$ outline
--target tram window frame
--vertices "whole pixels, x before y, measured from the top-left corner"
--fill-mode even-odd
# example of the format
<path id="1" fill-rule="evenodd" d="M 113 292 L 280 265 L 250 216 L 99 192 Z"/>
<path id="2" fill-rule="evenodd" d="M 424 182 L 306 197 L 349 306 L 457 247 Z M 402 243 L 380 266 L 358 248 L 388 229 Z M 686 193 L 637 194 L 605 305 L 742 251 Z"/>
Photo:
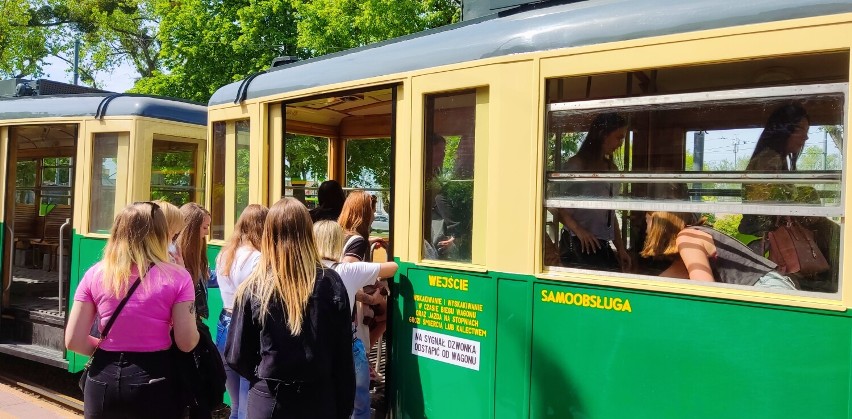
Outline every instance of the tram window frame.
<path id="1" fill-rule="evenodd" d="M 117 209 L 121 208 L 125 198 L 127 184 L 128 152 L 129 132 L 99 132 L 92 135 L 91 150 L 92 156 L 89 171 L 89 191 L 88 220 L 87 227 L 89 233 L 100 234 L 108 234 L 112 226 Z M 114 185 L 112 185 L 112 199 L 102 199 L 110 195 L 104 191 L 111 188 L 104 188 L 102 172 L 104 168 L 104 162 L 108 159 L 114 159 L 115 173 L 109 177 L 115 177 Z M 102 146 L 110 149 L 98 148 Z"/>
<path id="2" fill-rule="evenodd" d="M 241 213 L 250 204 L 251 166 L 251 134 L 250 121 L 247 119 L 235 121 L 234 126 L 234 183 L 235 187 L 234 196 L 234 210 L 235 218 L 238 218 Z"/>
<path id="3" fill-rule="evenodd" d="M 334 158 L 334 152 L 332 144 L 332 139 L 321 135 L 288 131 L 284 136 L 282 171 L 282 177 L 284 181 L 284 196 L 296 198 L 310 210 L 317 205 L 317 192 L 321 183 L 332 178 L 330 164 Z M 313 175 L 314 179 L 294 179 L 289 161 L 288 147 L 294 141 L 294 137 L 299 137 L 299 141 L 314 141 L 318 143 L 322 143 L 313 155 L 318 157 L 323 156 L 320 160 L 312 163 L 305 167 L 305 175 Z M 294 180 L 305 183 L 299 184 L 293 184 Z M 315 174 L 314 170 L 321 170 Z"/>
<path id="4" fill-rule="evenodd" d="M 605 276 L 656 280 L 700 286 L 727 287 L 781 294 L 808 295 L 826 299 L 840 299 L 843 291 L 842 270 L 844 250 L 841 243 L 835 260 L 825 255 L 833 265 L 829 281 L 836 281 L 837 289 L 825 291 L 781 291 L 715 282 L 708 283 L 676 278 L 669 279 L 643 274 L 611 272 L 588 268 L 557 266 L 563 264 L 553 257 L 552 232 L 548 233 L 548 219 L 556 216 L 549 212 L 554 209 L 569 208 L 603 209 L 621 212 L 623 222 L 644 223 L 636 217 L 623 217 L 628 213 L 634 215 L 659 211 L 718 214 L 723 213 L 778 216 L 833 217 L 841 221 L 845 215 L 843 171 L 765 173 L 745 170 L 734 170 L 723 172 L 694 172 L 683 167 L 679 170 L 663 167 L 660 172 L 649 166 L 645 172 L 588 172 L 544 171 L 544 180 L 546 195 L 543 204 L 542 238 L 545 242 L 542 249 L 542 266 L 545 273 L 574 272 L 596 273 Z M 770 103 L 826 100 L 838 104 L 836 110 L 841 126 L 845 131 L 848 83 L 826 83 L 814 85 L 794 85 L 762 88 L 670 94 L 654 96 L 553 103 L 547 104 L 547 139 L 554 133 L 550 126 L 560 115 L 568 117 L 585 113 L 591 115 L 616 112 L 622 115 L 634 115 L 643 105 L 646 112 L 665 112 L 667 106 L 679 106 L 686 110 L 719 104 L 729 105 L 738 100 L 748 106 L 749 101 Z M 695 202 L 666 199 L 641 198 L 637 199 L 605 199 L 588 196 L 550 196 L 559 188 L 558 183 L 579 185 L 575 182 L 598 182 L 607 178 L 623 188 L 666 182 L 676 182 L 687 185 L 712 183 L 716 185 L 775 183 L 781 185 L 790 184 L 837 184 L 841 188 L 835 204 L 806 204 L 797 202 L 769 205 L 762 203 Z M 839 234 L 843 226 L 842 220 L 833 233 Z M 545 161 L 550 152 L 545 140 Z M 841 148 L 840 159 L 847 158 Z M 652 153 L 649 141 L 647 153 Z M 626 232 L 627 228 L 622 224 L 621 230 Z M 633 131 L 628 124 L 628 132 Z"/>
<path id="5" fill-rule="evenodd" d="M 151 173 L 151 180 L 149 184 L 149 196 L 151 200 L 165 199 L 178 207 L 189 202 L 204 202 L 204 178 L 203 173 L 205 161 L 203 161 L 206 148 L 205 141 L 188 138 L 155 135 L 152 142 L 150 167 Z M 154 166 L 155 154 L 164 150 L 167 152 L 174 151 L 191 153 L 191 166 L 185 175 L 189 177 L 188 185 L 168 185 L 164 183 L 155 183 L 155 175 L 160 174 L 165 176 L 159 168 Z M 187 199 L 180 201 L 166 199 L 168 193 L 188 193 Z M 155 196 L 156 191 L 163 191 L 159 196 Z"/>
<path id="6" fill-rule="evenodd" d="M 377 195 L 376 207 L 376 216 L 389 217 L 390 211 L 388 210 L 393 205 L 390 201 L 391 193 L 391 182 L 393 166 L 392 155 L 392 141 L 391 137 L 370 137 L 368 138 L 348 138 L 344 139 L 344 165 L 343 169 L 345 176 L 344 189 L 349 190 L 357 189 L 366 191 L 372 195 Z M 354 182 L 354 173 L 350 169 L 350 163 L 354 158 L 352 154 L 350 145 L 355 144 L 362 144 L 367 141 L 382 141 L 387 143 L 387 163 L 386 167 L 387 171 L 383 176 L 386 176 L 386 187 L 379 183 L 372 185 L 366 183 Z M 388 223 L 389 218 L 385 218 L 384 220 L 374 219 L 374 223 L 371 227 L 371 232 L 376 232 L 380 237 L 389 238 L 390 227 Z M 377 222 L 386 224 L 384 229 L 379 229 L 375 228 Z M 376 177 L 371 174 L 370 177 Z"/>
<path id="7" fill-rule="evenodd" d="M 227 136 L 228 122 L 224 121 L 217 121 L 212 123 L 212 134 L 209 148 L 210 152 L 211 179 L 210 196 L 210 209 L 211 219 L 210 234 L 212 240 L 225 240 L 225 228 L 226 224 L 225 219 L 226 187 L 227 179 L 226 172 L 227 150 Z"/>

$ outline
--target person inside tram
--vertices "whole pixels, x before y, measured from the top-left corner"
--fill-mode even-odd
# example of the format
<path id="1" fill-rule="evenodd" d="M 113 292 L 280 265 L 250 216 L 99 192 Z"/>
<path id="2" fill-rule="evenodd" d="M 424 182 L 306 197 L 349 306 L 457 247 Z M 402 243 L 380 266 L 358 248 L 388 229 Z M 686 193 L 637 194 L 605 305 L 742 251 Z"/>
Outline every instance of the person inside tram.
<path id="1" fill-rule="evenodd" d="M 342 210 L 346 197 L 343 189 L 339 182 L 335 180 L 326 180 L 320 185 L 317 191 L 318 206 L 310 210 L 310 215 L 313 222 L 324 220 L 337 220 Z"/>
<path id="2" fill-rule="evenodd" d="M 170 349 L 172 342 L 171 331 L 178 349 L 190 352 L 199 343 L 199 333 L 196 326 L 193 282 L 188 272 L 181 266 L 169 262 L 167 222 L 159 206 L 151 202 L 133 203 L 122 210 L 116 218 L 104 251 L 103 259 L 85 273 L 76 291 L 65 334 L 65 344 L 69 350 L 92 357 L 83 393 L 85 417 L 176 418 L 182 417 L 183 409 L 176 363 Z M 112 322 L 103 341 L 89 335 L 98 313 L 97 325 L 101 332 Z M 118 311 L 120 302 L 126 298 L 128 302 Z"/>
<path id="3" fill-rule="evenodd" d="M 795 171 L 798 158 L 808 138 L 810 119 L 805 109 L 801 104 L 793 102 L 781 105 L 772 112 L 758 140 L 746 170 L 758 172 L 788 172 Z M 798 187 L 792 184 L 745 184 L 743 190 L 743 202 L 821 204 L 821 199 L 813 187 Z M 797 221 L 807 228 L 815 231 L 815 240 L 820 250 L 830 261 L 837 260 L 836 256 L 839 251 L 836 244 L 839 240 L 839 224 L 823 217 L 794 217 Z M 738 228 L 741 234 L 755 236 L 748 246 L 757 253 L 769 250 L 769 243 L 763 239 L 768 232 L 776 228 L 780 217 L 749 214 L 744 214 Z M 812 277 L 803 277 L 797 274 L 795 279 L 800 283 L 804 290 L 836 292 L 837 283 L 829 278 L 837 278 L 836 268 Z"/>
<path id="4" fill-rule="evenodd" d="M 341 227 L 333 221 L 323 220 L 314 224 L 314 232 L 317 243 L 318 250 L 324 266 L 335 270 L 340 276 L 346 288 L 350 303 L 349 311 L 354 313 L 356 293 L 364 287 L 371 285 L 387 288 L 387 282 L 377 280 L 381 278 L 392 277 L 396 272 L 399 266 L 394 262 L 375 263 L 361 262 L 339 263 L 340 259 L 343 253 L 344 233 Z M 356 334 L 357 324 L 353 324 L 353 337 L 352 348 L 356 379 L 356 394 L 352 419 L 369 419 L 371 415 L 371 402 L 369 390 L 370 382 L 370 368 L 363 342 Z"/>
<path id="5" fill-rule="evenodd" d="M 324 267 L 317 248 L 308 211 L 296 198 L 284 197 L 271 207 L 266 219 L 260 246 L 261 255 L 256 269 L 238 288 L 225 350 L 225 358 L 229 366 L 252 383 L 248 396 L 248 418 L 317 418 L 339 419 L 349 417 L 353 410 L 355 389 L 355 374 L 353 365 L 351 313 L 347 290 L 339 275 L 333 270 Z"/>
<path id="6" fill-rule="evenodd" d="M 602 270 L 630 272 L 631 267 L 631 259 L 627 252 L 622 239 L 618 220 L 615 211 L 606 209 L 590 209 L 560 208 L 553 213 L 564 226 L 560 239 L 560 257 L 564 266 L 588 268 Z M 619 170 L 612 160 L 613 153 L 623 144 L 627 131 L 627 122 L 625 118 L 615 113 L 604 113 L 595 117 L 577 153 L 568 160 L 562 170 L 577 172 L 611 172 Z M 613 198 L 615 192 L 613 184 L 606 182 L 583 182 L 570 185 L 569 197 L 601 199 Z"/>
<path id="7" fill-rule="evenodd" d="M 640 255 L 647 258 L 667 259 L 672 262 L 659 276 L 688 279 L 696 281 L 717 282 L 752 286 L 772 289 L 795 290 L 796 286 L 790 278 L 777 272 L 775 263 L 755 253 L 739 241 L 704 224 L 705 220 L 691 213 L 655 211 L 646 213 L 646 240 Z"/>
<path id="8" fill-rule="evenodd" d="M 429 259 L 455 259 L 456 240 L 461 233 L 459 229 L 461 224 L 452 214 L 450 204 L 443 192 L 438 178 L 442 173 L 446 151 L 446 140 L 442 135 L 434 134 L 429 137 L 430 143 L 429 151 L 430 171 L 426 190 L 427 202 L 429 206 L 430 219 L 427 228 L 429 240 L 424 242 L 424 255 Z"/>
<path id="9" fill-rule="evenodd" d="M 228 333 L 232 318 L 234 302 L 234 296 L 240 284 L 246 280 L 255 268 L 260 257 L 260 246 L 265 222 L 269 209 L 259 204 L 250 204 L 245 208 L 237 221 L 231 237 L 221 250 L 216 260 L 216 270 L 223 307 L 217 328 L 216 345 L 223 357 Z M 226 388 L 231 401 L 231 412 L 230 419 L 246 419 L 248 414 L 247 403 L 250 384 L 246 378 L 240 377 L 238 373 L 225 364 L 226 378 Z"/>

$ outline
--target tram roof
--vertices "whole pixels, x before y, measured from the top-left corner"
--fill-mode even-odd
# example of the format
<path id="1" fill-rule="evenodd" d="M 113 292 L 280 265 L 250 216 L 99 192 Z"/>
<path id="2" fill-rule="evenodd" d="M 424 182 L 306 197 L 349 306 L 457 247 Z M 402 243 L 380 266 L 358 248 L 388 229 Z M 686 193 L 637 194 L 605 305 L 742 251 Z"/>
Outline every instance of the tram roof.
<path id="1" fill-rule="evenodd" d="M 0 120 L 33 118 L 76 117 L 131 116 L 138 116 L 206 126 L 207 110 L 203 105 L 170 98 L 125 94 L 99 94 L 53 95 L 0 99 Z"/>
<path id="2" fill-rule="evenodd" d="M 245 97 L 251 99 L 325 85 L 493 57 L 626 40 L 655 36 L 841 13 L 852 12 L 852 0 L 643 0 L 592 0 L 530 9 L 522 11 L 513 11 L 460 23 L 304 61 L 273 69 L 256 77 L 249 85 Z M 243 82 L 235 82 L 218 89 L 208 102 L 211 106 L 234 102 Z"/>

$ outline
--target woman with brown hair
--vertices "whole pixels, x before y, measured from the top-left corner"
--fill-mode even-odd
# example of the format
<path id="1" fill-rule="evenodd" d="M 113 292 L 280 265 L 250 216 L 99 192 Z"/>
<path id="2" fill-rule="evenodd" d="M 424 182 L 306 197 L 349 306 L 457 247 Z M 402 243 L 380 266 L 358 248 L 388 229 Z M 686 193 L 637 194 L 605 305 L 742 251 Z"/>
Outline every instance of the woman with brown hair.
<path id="1" fill-rule="evenodd" d="M 196 307 L 198 316 L 205 319 L 210 316 L 207 301 L 207 283 L 210 277 L 206 238 L 209 233 L 211 217 L 208 211 L 196 203 L 186 203 L 179 209 L 183 215 L 185 226 L 178 236 L 176 241 L 178 249 L 183 258 L 185 267 L 192 277 L 196 292 Z"/>
<path id="2" fill-rule="evenodd" d="M 369 253 L 371 242 L 369 234 L 375 211 L 375 202 L 370 194 L 362 190 L 356 190 L 349 193 L 338 221 L 345 234 L 345 244 L 341 262 L 370 262 Z M 360 289 L 355 296 L 357 301 L 363 303 L 360 307 L 361 312 L 356 314 L 355 319 L 366 318 L 369 325 L 365 328 L 362 321 L 357 325 L 359 329 L 358 336 L 364 342 L 370 345 L 365 349 L 369 352 L 385 332 L 387 323 L 387 286 L 378 286 L 369 294 Z M 375 378 L 382 378 L 373 370 L 371 364 L 371 376 Z M 380 246 L 384 243 L 379 239 L 375 240 Z"/>
<path id="3" fill-rule="evenodd" d="M 174 359 L 169 349 L 172 345 L 171 330 L 179 350 L 188 352 L 197 345 L 200 337 L 196 328 L 193 286 L 188 273 L 180 266 L 169 262 L 167 251 L 167 222 L 159 206 L 151 202 L 139 202 L 126 207 L 115 219 L 102 261 L 88 270 L 77 288 L 66 331 L 65 342 L 69 350 L 92 357 L 84 392 L 84 411 L 86 417 L 156 417 L 177 418 L 182 414 Z M 97 313 L 99 317 L 98 328 L 107 334 L 102 341 L 89 335 Z M 126 305 L 119 307 L 126 298 Z"/>
<path id="4" fill-rule="evenodd" d="M 226 362 L 252 384 L 248 397 L 248 418 L 347 418 L 351 414 L 354 400 L 354 370 L 351 349 L 352 336 L 347 291 L 338 274 L 322 266 L 314 238 L 311 219 L 306 208 L 295 198 L 283 198 L 271 207 L 266 219 L 260 246 L 261 255 L 255 270 L 237 290 L 232 321 L 225 350 Z"/>
<path id="5" fill-rule="evenodd" d="M 265 220 L 269 211 L 266 207 L 256 204 L 251 204 L 244 209 L 235 226 L 232 236 L 220 252 L 216 261 L 216 268 L 218 283 L 223 303 L 223 310 L 219 318 L 216 343 L 220 353 L 224 354 L 227 336 L 232 317 L 234 302 L 234 295 L 240 284 L 246 280 L 256 267 L 260 257 L 261 242 Z M 226 386 L 231 402 L 231 419 L 243 419 L 247 417 L 247 398 L 250 382 L 225 365 L 227 378 Z"/>

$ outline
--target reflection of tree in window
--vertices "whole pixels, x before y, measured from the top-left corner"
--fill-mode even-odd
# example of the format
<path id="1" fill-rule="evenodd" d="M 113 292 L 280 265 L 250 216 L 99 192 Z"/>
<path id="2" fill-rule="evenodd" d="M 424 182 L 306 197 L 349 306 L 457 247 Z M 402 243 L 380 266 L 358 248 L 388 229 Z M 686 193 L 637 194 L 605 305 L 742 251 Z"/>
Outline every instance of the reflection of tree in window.
<path id="1" fill-rule="evenodd" d="M 154 149 L 152 155 L 151 172 L 152 176 L 151 183 L 151 200 L 165 200 L 179 206 L 194 200 L 194 184 L 196 161 L 195 144 L 163 141 L 154 141 Z"/>
<path id="2" fill-rule="evenodd" d="M 292 134 L 288 134 L 285 141 L 285 152 L 284 175 L 287 186 L 296 186 L 292 191 L 294 197 L 306 204 L 310 208 L 315 205 L 315 195 L 312 189 L 309 204 L 304 187 L 315 187 L 327 178 L 328 162 L 328 142 L 326 138 Z"/>

